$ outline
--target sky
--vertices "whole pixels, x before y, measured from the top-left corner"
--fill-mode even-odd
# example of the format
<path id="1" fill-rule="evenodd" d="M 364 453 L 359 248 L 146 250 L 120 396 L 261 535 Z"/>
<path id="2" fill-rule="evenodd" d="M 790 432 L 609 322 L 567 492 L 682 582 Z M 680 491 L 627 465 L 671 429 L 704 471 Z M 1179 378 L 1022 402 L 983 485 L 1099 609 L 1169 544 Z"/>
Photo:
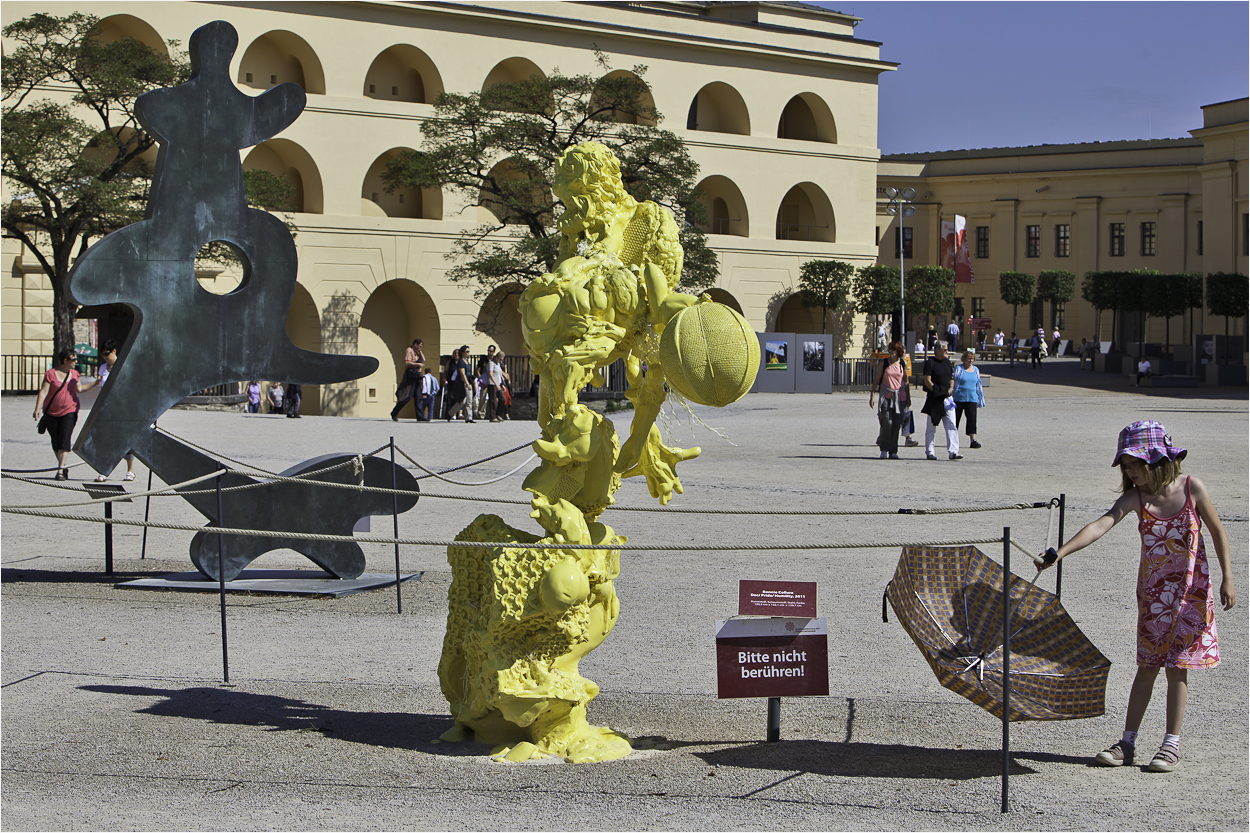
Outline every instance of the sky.
<path id="1" fill-rule="evenodd" d="M 1241 0 L 1222 2 L 894 2 L 885 0 L 812 3 L 861 18 L 856 37 L 881 42 L 880 58 L 901 64 L 897 70 L 880 75 L 878 142 L 883 154 L 1151 138 L 1189 138 L 1187 131 L 1202 127 L 1202 106 L 1250 95 L 1250 4 Z"/>

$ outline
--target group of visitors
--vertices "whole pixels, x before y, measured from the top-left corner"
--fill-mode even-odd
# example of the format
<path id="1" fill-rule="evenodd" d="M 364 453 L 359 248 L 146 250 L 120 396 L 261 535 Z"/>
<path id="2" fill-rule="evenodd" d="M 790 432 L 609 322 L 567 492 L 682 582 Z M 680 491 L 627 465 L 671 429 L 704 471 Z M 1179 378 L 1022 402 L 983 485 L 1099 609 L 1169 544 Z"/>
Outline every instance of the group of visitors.
<path id="1" fill-rule="evenodd" d="M 404 355 L 404 368 L 396 394 L 396 404 L 391 413 L 392 420 L 398 421 L 400 411 L 411 401 L 416 400 L 416 421 L 430 422 L 434 420 L 438 395 L 442 391 L 440 415 L 449 422 L 456 419 L 473 424 L 478 418 L 498 422 L 508 419 L 512 398 L 511 381 L 504 364 L 504 355 L 492 344 L 471 371 L 470 347 L 466 345 L 443 359 L 440 378 L 427 366 L 421 339 L 415 339 Z"/>
<path id="2" fill-rule="evenodd" d="M 964 459 L 960 453 L 958 431 L 959 423 L 964 420 L 971 448 L 982 448 L 977 438 L 977 412 L 986 405 L 982 382 L 973 351 L 964 351 L 961 366 L 953 367 L 948 356 L 947 343 L 936 341 L 933 355 L 926 359 L 922 369 L 922 387 L 927 395 L 920 411 L 928 419 L 925 425 L 925 451 L 927 460 L 937 460 L 935 445 L 937 427 L 940 423 L 945 429 L 948 460 Z M 894 342 L 878 371 L 870 395 L 870 407 L 876 408 L 880 428 L 877 441 L 881 459 L 898 459 L 899 437 L 903 432 L 906 446 L 919 445 L 910 438 L 914 425 L 906 351 L 901 343 Z"/>
<path id="3" fill-rule="evenodd" d="M 265 395 L 270 414 L 284 414 L 289 418 L 300 418 L 300 410 L 302 399 L 302 391 L 300 383 L 288 383 L 285 387 L 277 381 L 272 381 Z M 248 414 L 261 414 L 262 387 L 259 381 L 253 380 L 248 382 L 246 388 Z"/>

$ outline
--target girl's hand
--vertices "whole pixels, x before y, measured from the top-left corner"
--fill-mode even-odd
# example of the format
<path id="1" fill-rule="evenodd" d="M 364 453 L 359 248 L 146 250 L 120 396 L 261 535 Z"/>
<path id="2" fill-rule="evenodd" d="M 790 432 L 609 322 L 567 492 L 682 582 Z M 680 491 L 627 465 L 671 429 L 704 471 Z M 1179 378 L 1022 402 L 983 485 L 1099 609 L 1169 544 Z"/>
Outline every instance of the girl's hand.
<path id="1" fill-rule="evenodd" d="M 875 406 L 875 398 L 870 396 L 870 398 L 869 405 L 870 403 L 870 408 L 874 408 Z"/>
<path id="2" fill-rule="evenodd" d="M 1232 609 L 1236 603 L 1236 592 L 1233 583 L 1230 579 L 1225 578 L 1221 583 L 1220 592 L 1220 599 L 1225 611 Z"/>

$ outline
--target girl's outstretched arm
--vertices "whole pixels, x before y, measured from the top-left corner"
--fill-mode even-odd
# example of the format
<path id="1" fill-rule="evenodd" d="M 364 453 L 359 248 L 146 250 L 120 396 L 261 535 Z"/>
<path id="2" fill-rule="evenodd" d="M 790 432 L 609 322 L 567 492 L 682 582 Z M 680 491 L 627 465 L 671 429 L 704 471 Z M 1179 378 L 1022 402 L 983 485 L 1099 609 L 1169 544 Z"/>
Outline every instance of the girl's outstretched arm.
<path id="1" fill-rule="evenodd" d="M 1236 603 L 1236 593 L 1231 568 L 1228 537 L 1219 518 L 1208 491 L 1203 483 L 1196 478 L 1191 477 L 1190 482 L 1192 499 L 1201 519 L 1208 527 L 1220 566 L 1222 575 L 1220 590 L 1220 600 L 1225 611 L 1231 609 Z"/>
<path id="2" fill-rule="evenodd" d="M 1066 543 L 1058 548 L 1058 560 L 1086 547 L 1098 540 L 1133 510 L 1136 493 L 1130 492 L 1121 495 L 1110 510 L 1102 516 L 1084 527 Z M 1050 566 L 1042 561 L 1040 555 L 1036 565 L 1039 572 Z"/>

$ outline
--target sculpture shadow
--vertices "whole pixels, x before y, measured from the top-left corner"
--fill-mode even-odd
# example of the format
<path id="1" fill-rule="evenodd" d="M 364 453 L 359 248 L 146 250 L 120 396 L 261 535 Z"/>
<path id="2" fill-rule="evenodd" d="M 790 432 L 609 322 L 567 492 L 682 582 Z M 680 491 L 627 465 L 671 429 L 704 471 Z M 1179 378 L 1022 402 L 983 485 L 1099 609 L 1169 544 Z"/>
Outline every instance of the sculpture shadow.
<path id="1" fill-rule="evenodd" d="M 403 749 L 447 756 L 463 757 L 483 754 L 483 747 L 476 744 L 437 744 L 433 741 L 453 726 L 453 719 L 447 715 L 342 710 L 298 699 L 212 687 L 178 689 L 100 684 L 80 686 L 80 690 L 106 694 L 163 698 L 154 704 L 138 709 L 137 713 L 204 721 L 219 724 L 259 727 L 270 732 L 317 732 L 329 738 L 383 748 Z"/>
<path id="2" fill-rule="evenodd" d="M 156 578 L 169 573 L 169 569 L 135 570 L 115 570 L 112 575 L 105 574 L 102 563 L 98 572 L 70 570 L 54 570 L 19 568 L 15 567 L 0 569 L 0 584 L 26 583 L 37 584 L 103 584 L 112 585 L 120 582 L 148 578 Z"/>
<path id="3" fill-rule="evenodd" d="M 908 745 L 808 740 L 757 743 L 695 754 L 709 765 L 729 766 L 748 769 L 799 771 L 826 776 L 951 780 L 967 780 L 999 776 L 1002 772 L 1002 754 L 1000 749 L 968 749 L 928 748 Z M 1046 753 L 1012 752 L 1011 775 L 1037 774 L 1037 770 L 1018 762 L 1022 758 L 1038 761 L 1087 764 L 1087 759 Z"/>

